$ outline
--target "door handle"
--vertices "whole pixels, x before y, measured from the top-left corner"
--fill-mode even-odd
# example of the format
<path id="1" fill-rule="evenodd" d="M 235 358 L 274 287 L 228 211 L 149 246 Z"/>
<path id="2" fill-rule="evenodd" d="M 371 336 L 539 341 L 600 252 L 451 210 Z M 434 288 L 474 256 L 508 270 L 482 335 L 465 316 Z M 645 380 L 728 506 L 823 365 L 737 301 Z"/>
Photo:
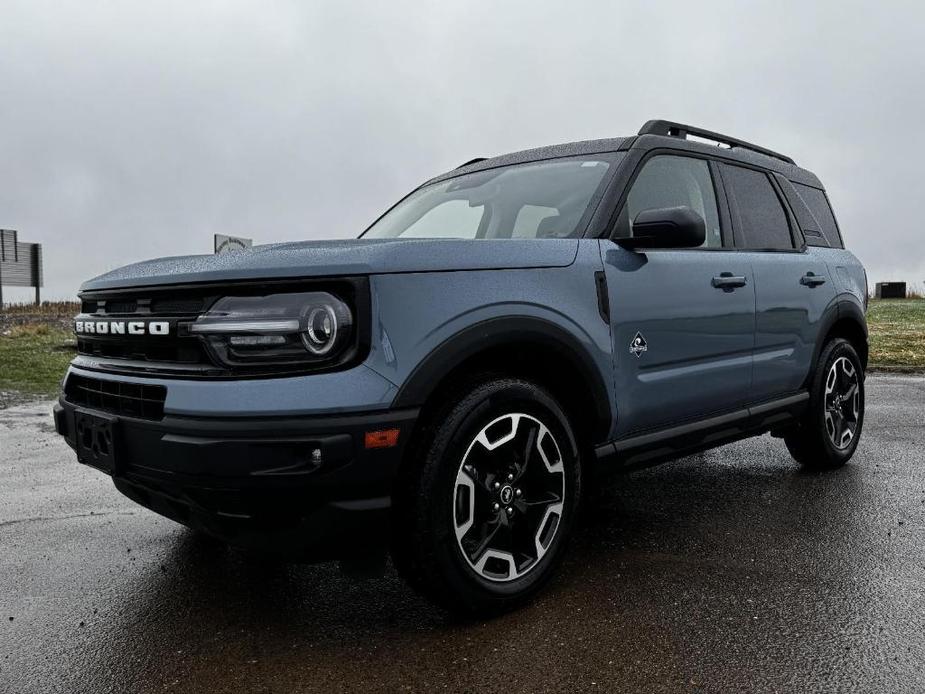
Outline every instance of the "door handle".
<path id="1" fill-rule="evenodd" d="M 747 280 L 745 276 L 735 276 L 729 272 L 724 272 L 717 276 L 712 277 L 712 287 L 719 288 L 726 290 L 730 290 L 739 287 L 746 286 Z"/>
<path id="2" fill-rule="evenodd" d="M 800 283 L 805 286 L 814 287 L 825 283 L 827 279 L 823 276 L 816 275 L 812 272 L 808 272 L 800 279 Z"/>

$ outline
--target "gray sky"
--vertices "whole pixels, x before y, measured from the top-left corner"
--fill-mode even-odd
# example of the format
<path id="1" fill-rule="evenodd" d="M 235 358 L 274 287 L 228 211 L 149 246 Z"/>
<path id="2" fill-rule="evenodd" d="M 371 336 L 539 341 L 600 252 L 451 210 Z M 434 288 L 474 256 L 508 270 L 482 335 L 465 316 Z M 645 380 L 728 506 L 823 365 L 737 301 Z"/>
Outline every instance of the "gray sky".
<path id="1" fill-rule="evenodd" d="M 46 298 L 70 298 L 82 280 L 118 265 L 154 256 L 210 252 L 213 232 L 254 237 L 255 242 L 355 236 L 391 202 L 424 179 L 471 158 L 563 141 L 633 134 L 650 117 L 694 123 L 781 150 L 818 174 L 827 187 L 848 244 L 867 266 L 871 279 L 925 280 L 925 244 L 920 215 L 925 124 L 925 9 L 919 3 L 775 2 L 426 2 L 96 2 L 5 0 L 0 8 L 0 227 L 19 229 L 21 239 L 45 243 Z M 31 293 L 7 290 L 5 299 L 29 299 Z"/>

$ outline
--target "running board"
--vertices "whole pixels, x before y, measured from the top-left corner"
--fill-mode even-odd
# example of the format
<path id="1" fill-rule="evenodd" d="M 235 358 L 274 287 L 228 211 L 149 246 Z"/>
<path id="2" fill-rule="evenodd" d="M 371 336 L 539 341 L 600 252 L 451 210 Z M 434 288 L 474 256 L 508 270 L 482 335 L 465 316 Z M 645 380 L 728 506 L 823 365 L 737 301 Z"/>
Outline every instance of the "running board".
<path id="1" fill-rule="evenodd" d="M 600 445 L 594 449 L 598 463 L 606 463 L 605 468 L 626 470 L 642 468 L 759 434 L 790 423 L 804 412 L 809 400 L 809 392 L 802 391 L 793 395 L 777 399 L 725 414 L 628 437 Z"/>

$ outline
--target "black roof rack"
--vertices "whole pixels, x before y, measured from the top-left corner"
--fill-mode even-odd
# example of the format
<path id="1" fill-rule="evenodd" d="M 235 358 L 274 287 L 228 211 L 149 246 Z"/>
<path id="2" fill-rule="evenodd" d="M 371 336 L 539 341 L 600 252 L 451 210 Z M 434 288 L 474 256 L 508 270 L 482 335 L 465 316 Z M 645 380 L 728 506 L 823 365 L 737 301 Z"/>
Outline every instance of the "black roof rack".
<path id="1" fill-rule="evenodd" d="M 717 133 L 687 125 L 664 120 L 650 120 L 641 127 L 638 134 L 643 135 L 648 134 L 675 137 L 686 139 L 688 135 L 705 138 L 732 147 L 737 147 L 750 150 L 770 157 L 778 159 L 790 164 L 795 164 L 794 160 L 787 156 L 765 148 L 741 140 Z"/>
<path id="2" fill-rule="evenodd" d="M 460 169 L 470 165 L 484 161 L 488 158 L 486 157 L 478 157 L 465 162 L 457 167 L 455 168 Z"/>

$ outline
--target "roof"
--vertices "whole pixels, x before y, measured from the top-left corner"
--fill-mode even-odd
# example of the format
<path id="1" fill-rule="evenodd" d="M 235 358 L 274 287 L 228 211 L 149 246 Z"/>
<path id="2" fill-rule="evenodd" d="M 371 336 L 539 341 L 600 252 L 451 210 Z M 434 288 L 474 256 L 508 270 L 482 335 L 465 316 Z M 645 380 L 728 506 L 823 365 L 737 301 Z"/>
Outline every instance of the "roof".
<path id="1" fill-rule="evenodd" d="M 474 159 L 457 168 L 430 179 L 427 183 L 433 183 L 467 173 L 498 167 L 556 158 L 611 152 L 628 149 L 628 144 L 635 138 L 612 138 L 574 142 L 547 146 L 514 152 L 493 157 Z"/>
<path id="2" fill-rule="evenodd" d="M 763 147 L 717 133 L 669 121 L 656 120 L 647 122 L 636 136 L 590 140 L 553 145 L 514 152 L 493 157 L 473 159 L 458 167 L 428 180 L 427 184 L 442 181 L 459 175 L 498 167 L 556 158 L 641 149 L 650 150 L 662 147 L 705 154 L 735 162 L 746 163 L 779 173 L 792 181 L 819 188 L 823 187 L 818 178 L 811 172 L 796 165 L 791 158 Z M 718 144 L 688 139 L 689 135 L 716 141 Z"/>

